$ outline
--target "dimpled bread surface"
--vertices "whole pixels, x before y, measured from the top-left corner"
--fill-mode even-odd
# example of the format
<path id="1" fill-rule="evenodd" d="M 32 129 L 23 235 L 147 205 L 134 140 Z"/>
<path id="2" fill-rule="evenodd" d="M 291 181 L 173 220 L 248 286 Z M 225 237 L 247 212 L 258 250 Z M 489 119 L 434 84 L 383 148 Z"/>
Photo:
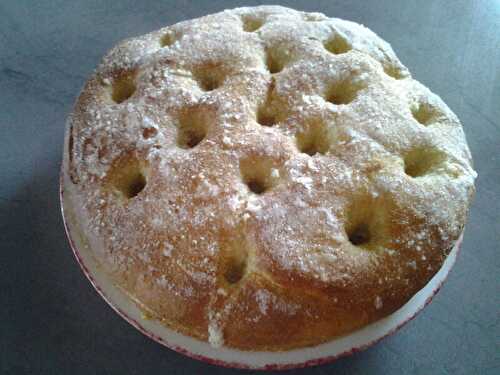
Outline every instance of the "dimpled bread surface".
<path id="1" fill-rule="evenodd" d="M 79 212 L 78 225 L 100 267 L 141 309 L 148 319 L 155 319 L 177 332 L 220 346 L 251 350 L 285 350 L 319 344 L 351 332 L 396 311 L 427 283 L 438 270 L 462 232 L 474 189 L 475 172 L 460 122 L 440 98 L 412 78 L 388 44 L 362 25 L 314 13 L 306 13 L 275 6 L 235 9 L 184 22 L 118 44 L 106 56 L 86 84 L 68 120 L 65 173 L 69 181 L 64 188 L 72 192 L 71 204 Z"/>

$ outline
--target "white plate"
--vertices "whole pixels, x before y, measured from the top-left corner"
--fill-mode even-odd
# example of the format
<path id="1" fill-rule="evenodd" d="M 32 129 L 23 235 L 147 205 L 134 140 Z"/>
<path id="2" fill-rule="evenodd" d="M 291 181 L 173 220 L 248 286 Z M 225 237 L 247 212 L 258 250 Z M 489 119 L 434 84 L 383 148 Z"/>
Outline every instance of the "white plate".
<path id="1" fill-rule="evenodd" d="M 63 167 L 61 178 L 60 198 L 65 228 L 73 251 L 84 273 L 98 292 L 115 311 L 131 324 L 147 336 L 171 349 L 194 358 L 214 364 L 230 367 L 257 369 L 285 369 L 309 366 L 330 362 L 342 356 L 351 354 L 364 349 L 374 344 L 386 336 L 396 331 L 411 319 L 430 302 L 432 298 L 439 290 L 455 262 L 462 239 L 461 235 L 439 272 L 431 279 L 429 283 L 414 296 L 401 308 L 389 316 L 365 327 L 353 333 L 317 346 L 282 352 L 248 352 L 227 348 L 214 348 L 207 343 L 178 333 L 153 320 L 144 319 L 141 310 L 117 287 L 113 284 L 105 272 L 101 271 L 79 229 L 74 207 L 71 206 L 70 189 L 65 189 L 65 186 L 71 186 Z"/>

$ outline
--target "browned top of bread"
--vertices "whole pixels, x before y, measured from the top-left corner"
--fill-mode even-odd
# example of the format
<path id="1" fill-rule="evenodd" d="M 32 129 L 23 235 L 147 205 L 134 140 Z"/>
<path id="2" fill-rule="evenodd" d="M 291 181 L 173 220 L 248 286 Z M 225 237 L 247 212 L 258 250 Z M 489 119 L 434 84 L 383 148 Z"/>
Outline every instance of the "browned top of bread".
<path id="1" fill-rule="evenodd" d="M 460 122 L 440 98 L 416 81 L 396 57 L 389 44 L 361 25 L 315 13 L 305 13 L 274 6 L 235 9 L 180 23 L 140 37 L 126 40 L 109 52 L 85 86 L 70 117 L 66 168 L 74 193 L 73 204 L 80 209 L 80 225 L 103 269 L 149 316 L 182 333 L 219 345 L 251 350 L 282 350 L 317 344 L 352 331 L 389 314 L 403 305 L 436 273 L 462 231 L 473 191 L 475 174 Z"/>

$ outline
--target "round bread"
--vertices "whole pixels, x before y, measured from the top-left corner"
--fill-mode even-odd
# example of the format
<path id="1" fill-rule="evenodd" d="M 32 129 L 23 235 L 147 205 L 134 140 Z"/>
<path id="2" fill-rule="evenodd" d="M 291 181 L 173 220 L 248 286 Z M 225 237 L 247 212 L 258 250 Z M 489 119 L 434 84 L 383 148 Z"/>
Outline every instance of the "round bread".
<path id="1" fill-rule="evenodd" d="M 86 84 L 69 119 L 63 173 L 71 180 L 72 205 L 78 208 L 80 228 L 101 268 L 144 312 L 146 319 L 155 319 L 178 332 L 213 344 L 246 350 L 285 350 L 319 344 L 353 331 L 394 312 L 424 286 L 440 268 L 463 229 L 474 188 L 475 172 L 460 122 L 440 98 L 412 78 L 388 44 L 362 25 L 314 13 L 306 13 L 275 6 L 235 9 L 184 22 L 123 42 L 110 51 Z"/>

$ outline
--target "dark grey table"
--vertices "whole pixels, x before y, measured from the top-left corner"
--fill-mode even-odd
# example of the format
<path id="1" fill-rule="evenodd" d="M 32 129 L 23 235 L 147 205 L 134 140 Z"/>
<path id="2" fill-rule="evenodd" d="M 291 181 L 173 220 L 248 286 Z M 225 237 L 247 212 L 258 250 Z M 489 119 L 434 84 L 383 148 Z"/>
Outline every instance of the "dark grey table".
<path id="1" fill-rule="evenodd" d="M 0 374 L 230 374 L 238 371 L 210 366 L 175 353 L 146 338 L 113 312 L 91 287 L 74 260 L 63 230 L 58 201 L 58 178 L 65 119 L 84 81 L 106 50 L 125 37 L 142 34 L 172 23 L 235 6 L 261 4 L 256 1 L 64 1 L 35 1 L 3 0 L 0 4 L 0 342 Z M 447 283 L 428 308 L 398 333 L 366 351 L 325 366 L 289 372 L 296 374 L 500 374 L 500 284 L 499 280 L 500 204 L 500 6 L 499 0 L 419 1 L 303 1 L 282 3 L 299 9 L 319 11 L 365 24 L 389 42 L 416 78 L 440 95 L 463 121 L 479 175 L 476 199 L 471 212 L 462 251 Z"/>

